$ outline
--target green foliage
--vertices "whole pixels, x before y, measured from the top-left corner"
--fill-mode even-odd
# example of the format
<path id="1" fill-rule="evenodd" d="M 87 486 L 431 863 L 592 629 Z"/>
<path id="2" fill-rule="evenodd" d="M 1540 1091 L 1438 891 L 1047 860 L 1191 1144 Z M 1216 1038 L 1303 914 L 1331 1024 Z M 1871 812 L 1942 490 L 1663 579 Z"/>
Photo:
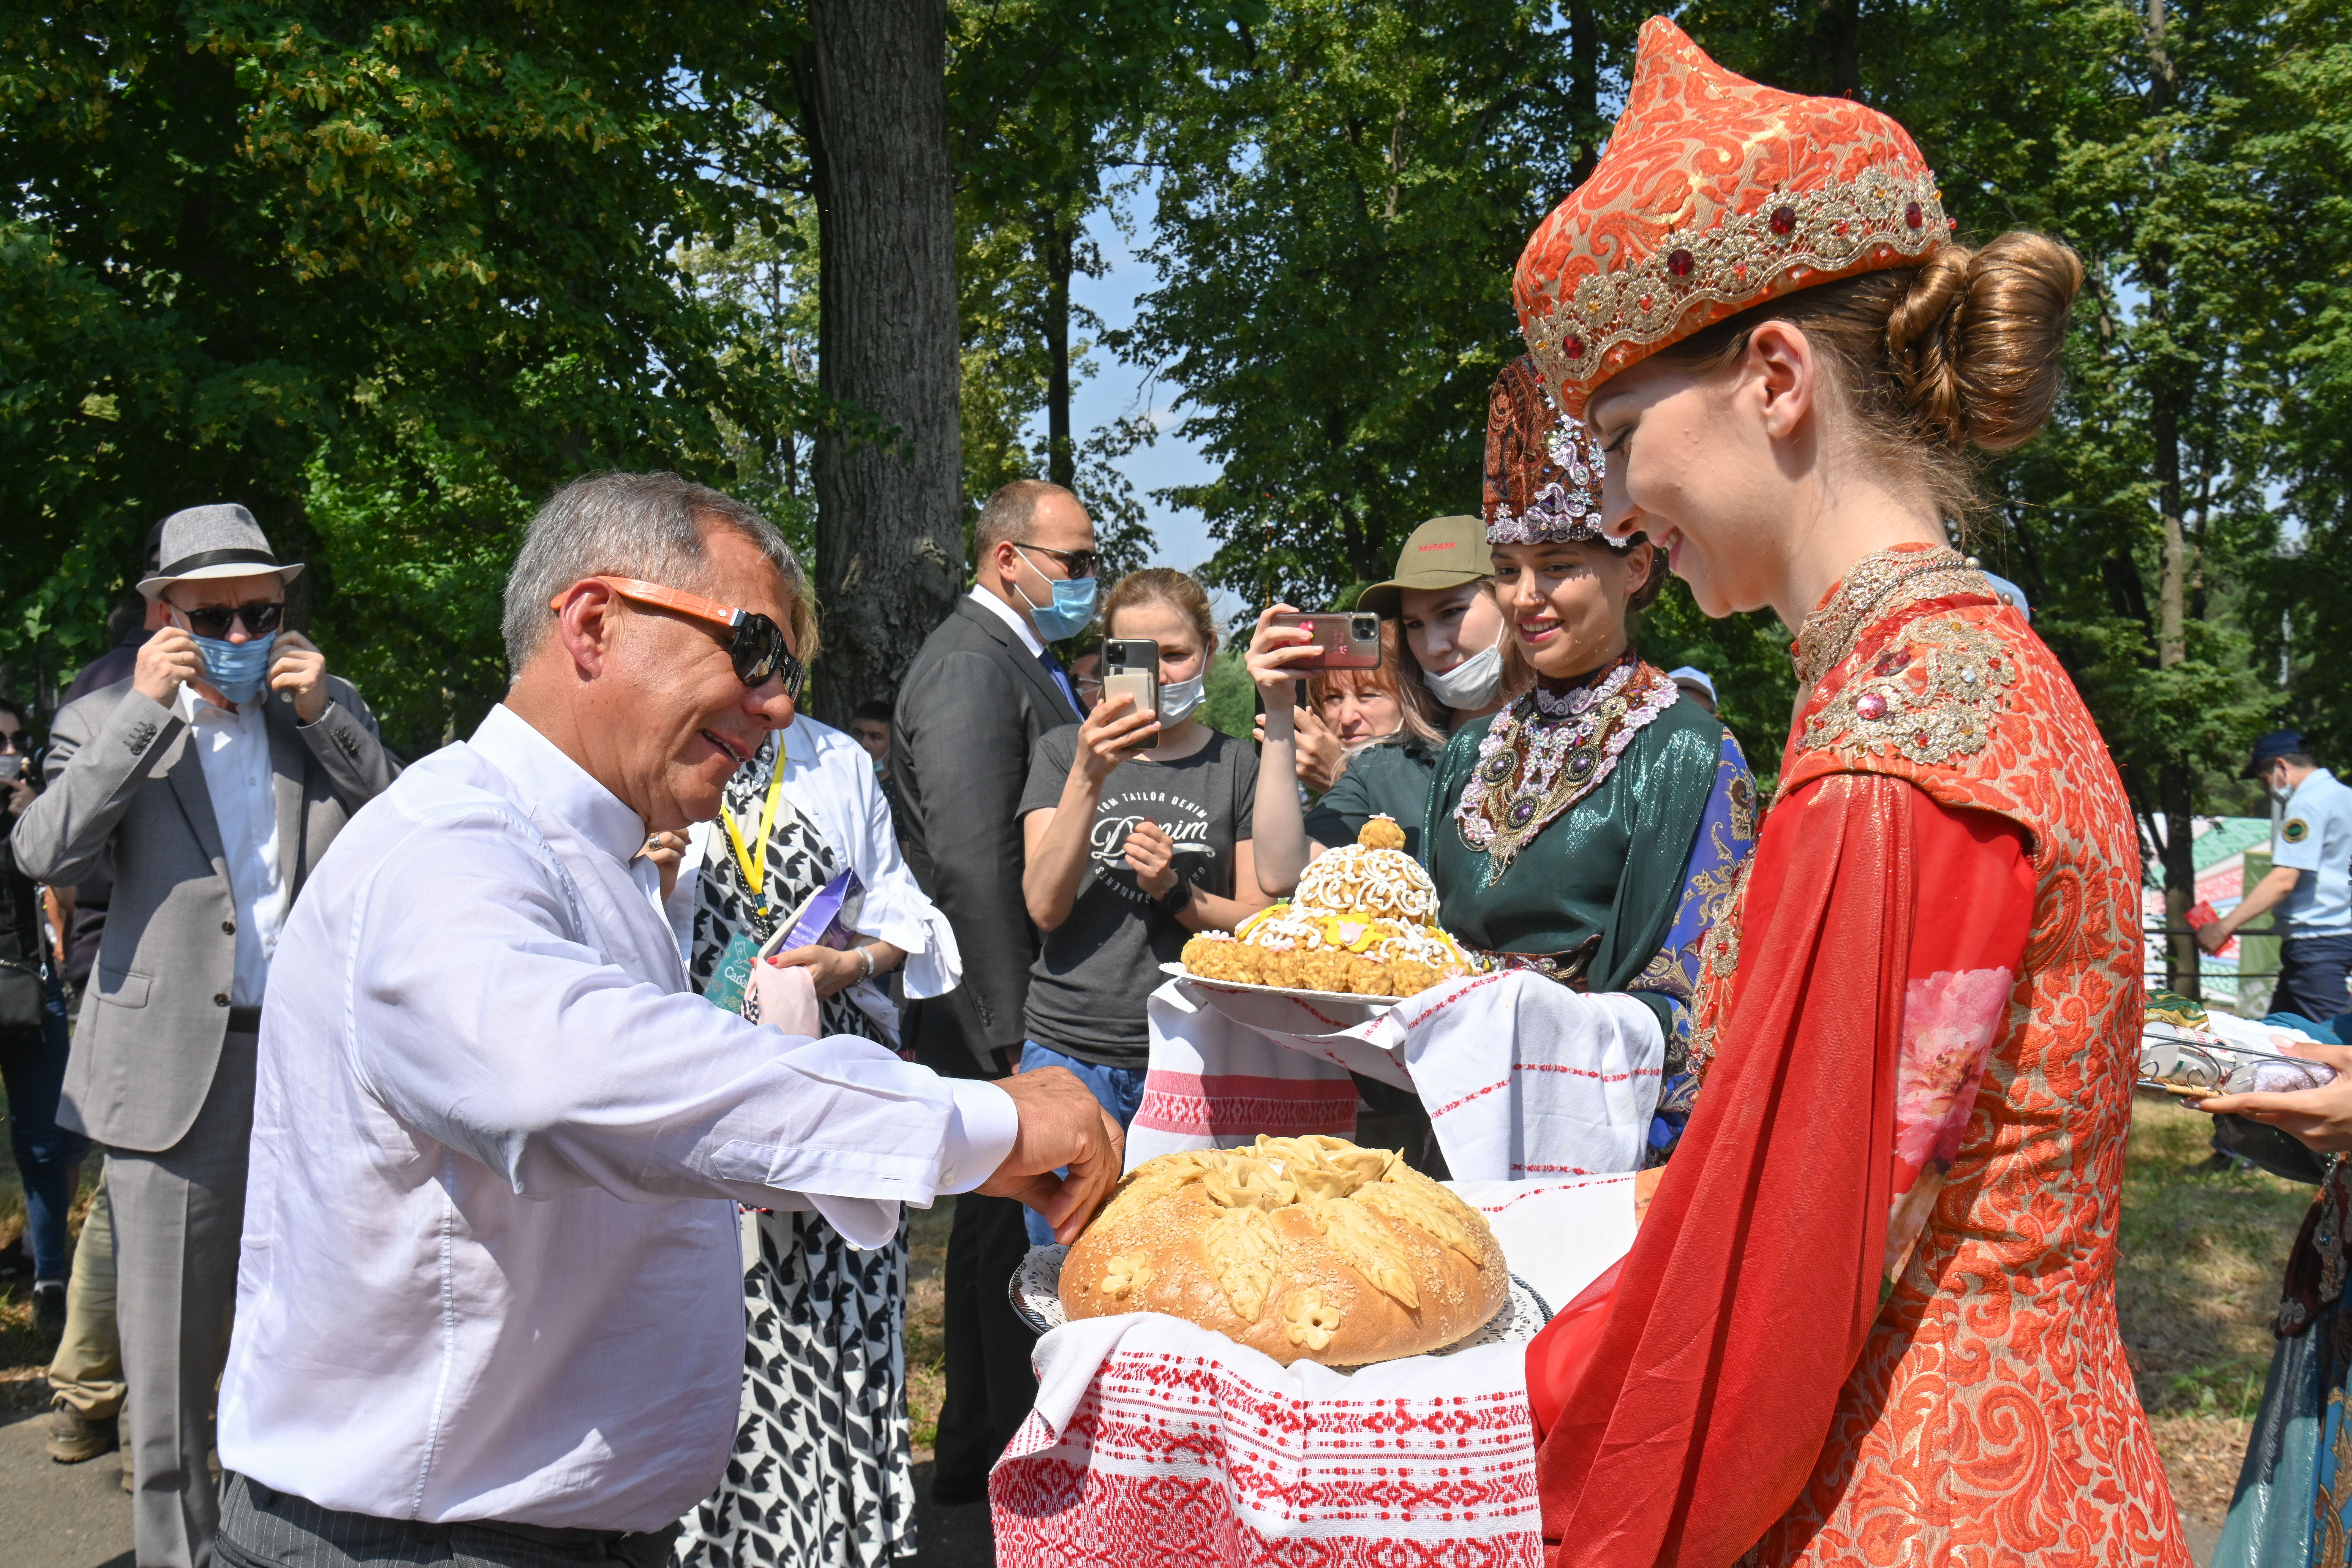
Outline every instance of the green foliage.
<path id="1" fill-rule="evenodd" d="M 334 662 L 367 675 L 368 694 L 405 751 L 468 723 L 502 684 L 488 613 L 520 509 L 565 477 L 604 466 L 664 467 L 726 478 L 723 427 L 768 430 L 805 416 L 805 392 L 792 368 L 760 354 L 727 356 L 734 313 L 688 288 L 674 251 L 682 238 L 731 236 L 763 214 L 734 170 L 790 162 L 768 124 L 739 112 L 730 73 L 774 48 L 768 21 L 723 9 L 668 13 L 607 5 L 422 0 L 393 13 L 344 3 L 70 3 L 0 11 L 0 501 L 12 518 L 11 569 L 0 616 L 0 659 L 47 688 L 95 650 L 98 626 L 151 523 L 181 506 L 232 498 L 252 506 L 284 556 L 308 559 L 314 631 Z"/>
<path id="2" fill-rule="evenodd" d="M 1579 123 L 1568 106 L 1571 61 L 1550 6 L 1488 0 L 1443 8 L 1297 0 L 1269 6 L 1262 26 L 1232 29 L 1183 58 L 1145 137 L 1145 156 L 1157 174 L 1157 224 L 1147 252 L 1161 280 L 1121 350 L 1181 386 L 1189 412 L 1182 428 L 1221 468 L 1213 481 L 1169 491 L 1167 500 L 1202 510 L 1221 545 L 1210 574 L 1255 603 L 1269 595 L 1325 604 L 1345 584 L 1386 577 L 1397 545 L 1420 521 L 1475 507 L 1486 395 L 1496 372 L 1518 353 L 1508 275 L 1524 236 L 1565 185 Z"/>

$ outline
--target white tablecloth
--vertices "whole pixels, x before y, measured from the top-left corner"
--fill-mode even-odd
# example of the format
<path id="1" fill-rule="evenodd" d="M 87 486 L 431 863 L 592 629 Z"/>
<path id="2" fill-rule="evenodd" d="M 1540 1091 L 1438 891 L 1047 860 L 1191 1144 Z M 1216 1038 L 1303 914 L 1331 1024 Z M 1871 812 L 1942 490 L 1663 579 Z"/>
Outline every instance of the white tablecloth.
<path id="1" fill-rule="evenodd" d="M 1622 994 L 1582 994 L 1522 970 L 1448 981 L 1359 1025 L 1318 1005 L 1262 993 L 1218 994 L 1191 979 L 1171 979 L 1150 999 L 1150 1055 L 1142 1099 L 1128 1137 L 1127 1165 L 1177 1150 L 1248 1144 L 1260 1133 L 1353 1135 L 1356 1098 L 1349 1069 L 1420 1093 L 1452 1173 L 1463 1179 L 1509 1180 L 1630 1171 L 1639 1166 L 1661 1086 L 1664 1045 L 1655 1015 L 1645 1004 Z"/>

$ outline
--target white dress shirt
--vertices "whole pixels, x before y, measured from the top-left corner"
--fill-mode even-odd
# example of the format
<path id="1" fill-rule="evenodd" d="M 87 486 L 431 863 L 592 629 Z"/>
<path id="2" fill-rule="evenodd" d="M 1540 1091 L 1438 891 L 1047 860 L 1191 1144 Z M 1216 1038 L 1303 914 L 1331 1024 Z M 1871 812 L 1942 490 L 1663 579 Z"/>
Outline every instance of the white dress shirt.
<path id="1" fill-rule="evenodd" d="M 918 999 L 947 994 L 961 983 L 961 955 L 948 921 L 922 892 L 898 849 L 888 804 L 875 775 L 871 756 L 851 736 L 802 715 L 782 733 L 786 770 L 782 792 L 811 821 L 866 888 L 857 930 L 860 934 L 889 942 L 907 952 L 902 978 L 906 996 Z M 682 954 L 689 953 L 700 870 L 723 832 L 713 821 L 693 825 L 667 910 Z M 754 795 L 765 795 L 776 744 L 772 742 L 746 765 Z M 758 836 L 755 818 L 739 824 L 748 847 Z"/>
<path id="2" fill-rule="evenodd" d="M 182 684 L 175 702 L 189 728 L 189 743 L 195 748 L 220 837 L 236 921 L 231 1002 L 239 1006 L 259 1006 L 264 999 L 271 962 L 289 906 L 280 863 L 274 777 L 264 704 L 268 694 L 226 709 L 196 695 L 193 685 Z"/>
<path id="3" fill-rule="evenodd" d="M 287 928 L 262 1032 L 235 1334 L 219 1404 L 223 1467 L 332 1509 L 423 1521 L 484 1520 L 612 1531 L 661 1528 L 706 1495 L 722 1472 L 735 1430 L 742 1354 L 741 1265 L 733 1203 L 820 1209 L 860 1246 L 889 1240 L 898 1201 L 921 1205 L 983 1181 L 1009 1150 L 1018 1125 L 1009 1096 L 985 1082 L 942 1079 L 864 1040 L 797 1040 L 745 1022 L 689 994 L 635 814 L 503 706 L 473 736 L 417 763 L 352 820 L 312 875 Z"/>
<path id="4" fill-rule="evenodd" d="M 1013 606 L 976 583 L 970 591 L 970 597 L 1003 621 L 1016 632 L 1024 646 L 1034 658 L 1045 653 L 1045 643 L 1040 639 L 1029 613 Z"/>

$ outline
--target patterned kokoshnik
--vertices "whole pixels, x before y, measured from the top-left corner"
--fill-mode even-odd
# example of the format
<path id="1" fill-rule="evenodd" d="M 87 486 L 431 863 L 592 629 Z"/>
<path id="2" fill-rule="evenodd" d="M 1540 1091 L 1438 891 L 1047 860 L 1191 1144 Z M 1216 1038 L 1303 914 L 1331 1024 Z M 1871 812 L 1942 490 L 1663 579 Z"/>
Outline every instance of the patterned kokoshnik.
<path id="1" fill-rule="evenodd" d="M 1662 672 L 1630 651 L 1596 678 L 1558 698 L 1538 687 L 1516 700 L 1482 739 L 1477 763 L 1454 812 L 1464 843 L 1489 856 L 1487 883 L 1498 881 L 1525 845 L 1606 780 L 1634 735 L 1675 702 L 1680 689 Z"/>
<path id="2" fill-rule="evenodd" d="M 715 1491 L 687 1516 L 673 1560 L 680 1568 L 879 1568 L 915 1549 L 914 1500 L 902 1352 L 908 1236 L 905 1218 L 891 1247 L 860 1253 L 817 1214 L 761 1215 L 760 1260 L 743 1277 L 749 1334 L 738 1431 L 728 1469 Z M 761 937 L 835 875 L 840 862 L 832 846 L 785 795 L 770 836 L 764 884 L 773 916 L 762 919 L 722 834 L 714 835 L 700 875 L 688 976 L 699 991 L 739 928 Z M 758 823 L 769 775 L 756 762 L 730 782 L 724 805 L 740 822 Z M 826 1031 L 878 1040 L 878 1031 L 844 993 L 819 1005 Z"/>

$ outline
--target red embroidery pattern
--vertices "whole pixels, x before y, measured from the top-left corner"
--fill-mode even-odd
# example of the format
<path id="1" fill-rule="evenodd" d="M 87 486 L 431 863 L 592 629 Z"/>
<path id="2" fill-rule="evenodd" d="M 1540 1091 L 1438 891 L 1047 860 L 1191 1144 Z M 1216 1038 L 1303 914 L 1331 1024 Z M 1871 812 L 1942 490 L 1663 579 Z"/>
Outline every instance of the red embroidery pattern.
<path id="1" fill-rule="evenodd" d="M 1318 1132 L 1352 1135 L 1358 1098 L 1351 1079 L 1290 1079 L 1244 1076 L 1203 1076 L 1154 1071 L 1134 1117 L 1135 1124 L 1157 1131 L 1189 1135 L 1219 1136 L 1241 1131 L 1291 1136 Z"/>
<path id="2" fill-rule="evenodd" d="M 990 1489 L 1000 1563 L 1013 1564 L 1092 1564 L 1125 1568 L 1171 1562 L 1310 1568 L 1540 1567 L 1532 1431 L 1523 1392 L 1409 1400 L 1307 1400 L 1274 1394 L 1199 1357 L 1120 1351 L 1109 1356 L 1059 1435 L 1034 1413 L 992 1475 Z"/>
<path id="3" fill-rule="evenodd" d="M 2038 894 L 2023 964 L 2032 1004 L 2025 1026 L 1996 1043 L 1946 1186 L 1846 1384 L 1820 1465 L 1805 1492 L 1753 1553 L 1762 1564 L 2074 1565 L 2189 1563 L 2174 1508 L 2126 1361 L 2116 1325 L 2113 1278 L 2129 1099 L 2142 1010 L 2138 849 L 2128 805 L 2097 730 L 2062 668 L 2014 610 L 1943 586 L 1944 598 L 1888 597 L 1799 714 L 1781 774 L 1784 794 L 1832 772 L 1875 772 L 1908 780 L 1945 805 L 1995 811 L 2032 835 Z M 1801 749 L 1808 724 L 1873 665 L 1989 632 L 2015 668 L 1979 746 L 1962 742 L 1928 760 L 1864 744 L 1832 721 L 1819 731 L 1823 749 Z M 1710 967 L 1697 1005 L 1702 1028 L 1720 1021 L 1735 979 Z"/>

